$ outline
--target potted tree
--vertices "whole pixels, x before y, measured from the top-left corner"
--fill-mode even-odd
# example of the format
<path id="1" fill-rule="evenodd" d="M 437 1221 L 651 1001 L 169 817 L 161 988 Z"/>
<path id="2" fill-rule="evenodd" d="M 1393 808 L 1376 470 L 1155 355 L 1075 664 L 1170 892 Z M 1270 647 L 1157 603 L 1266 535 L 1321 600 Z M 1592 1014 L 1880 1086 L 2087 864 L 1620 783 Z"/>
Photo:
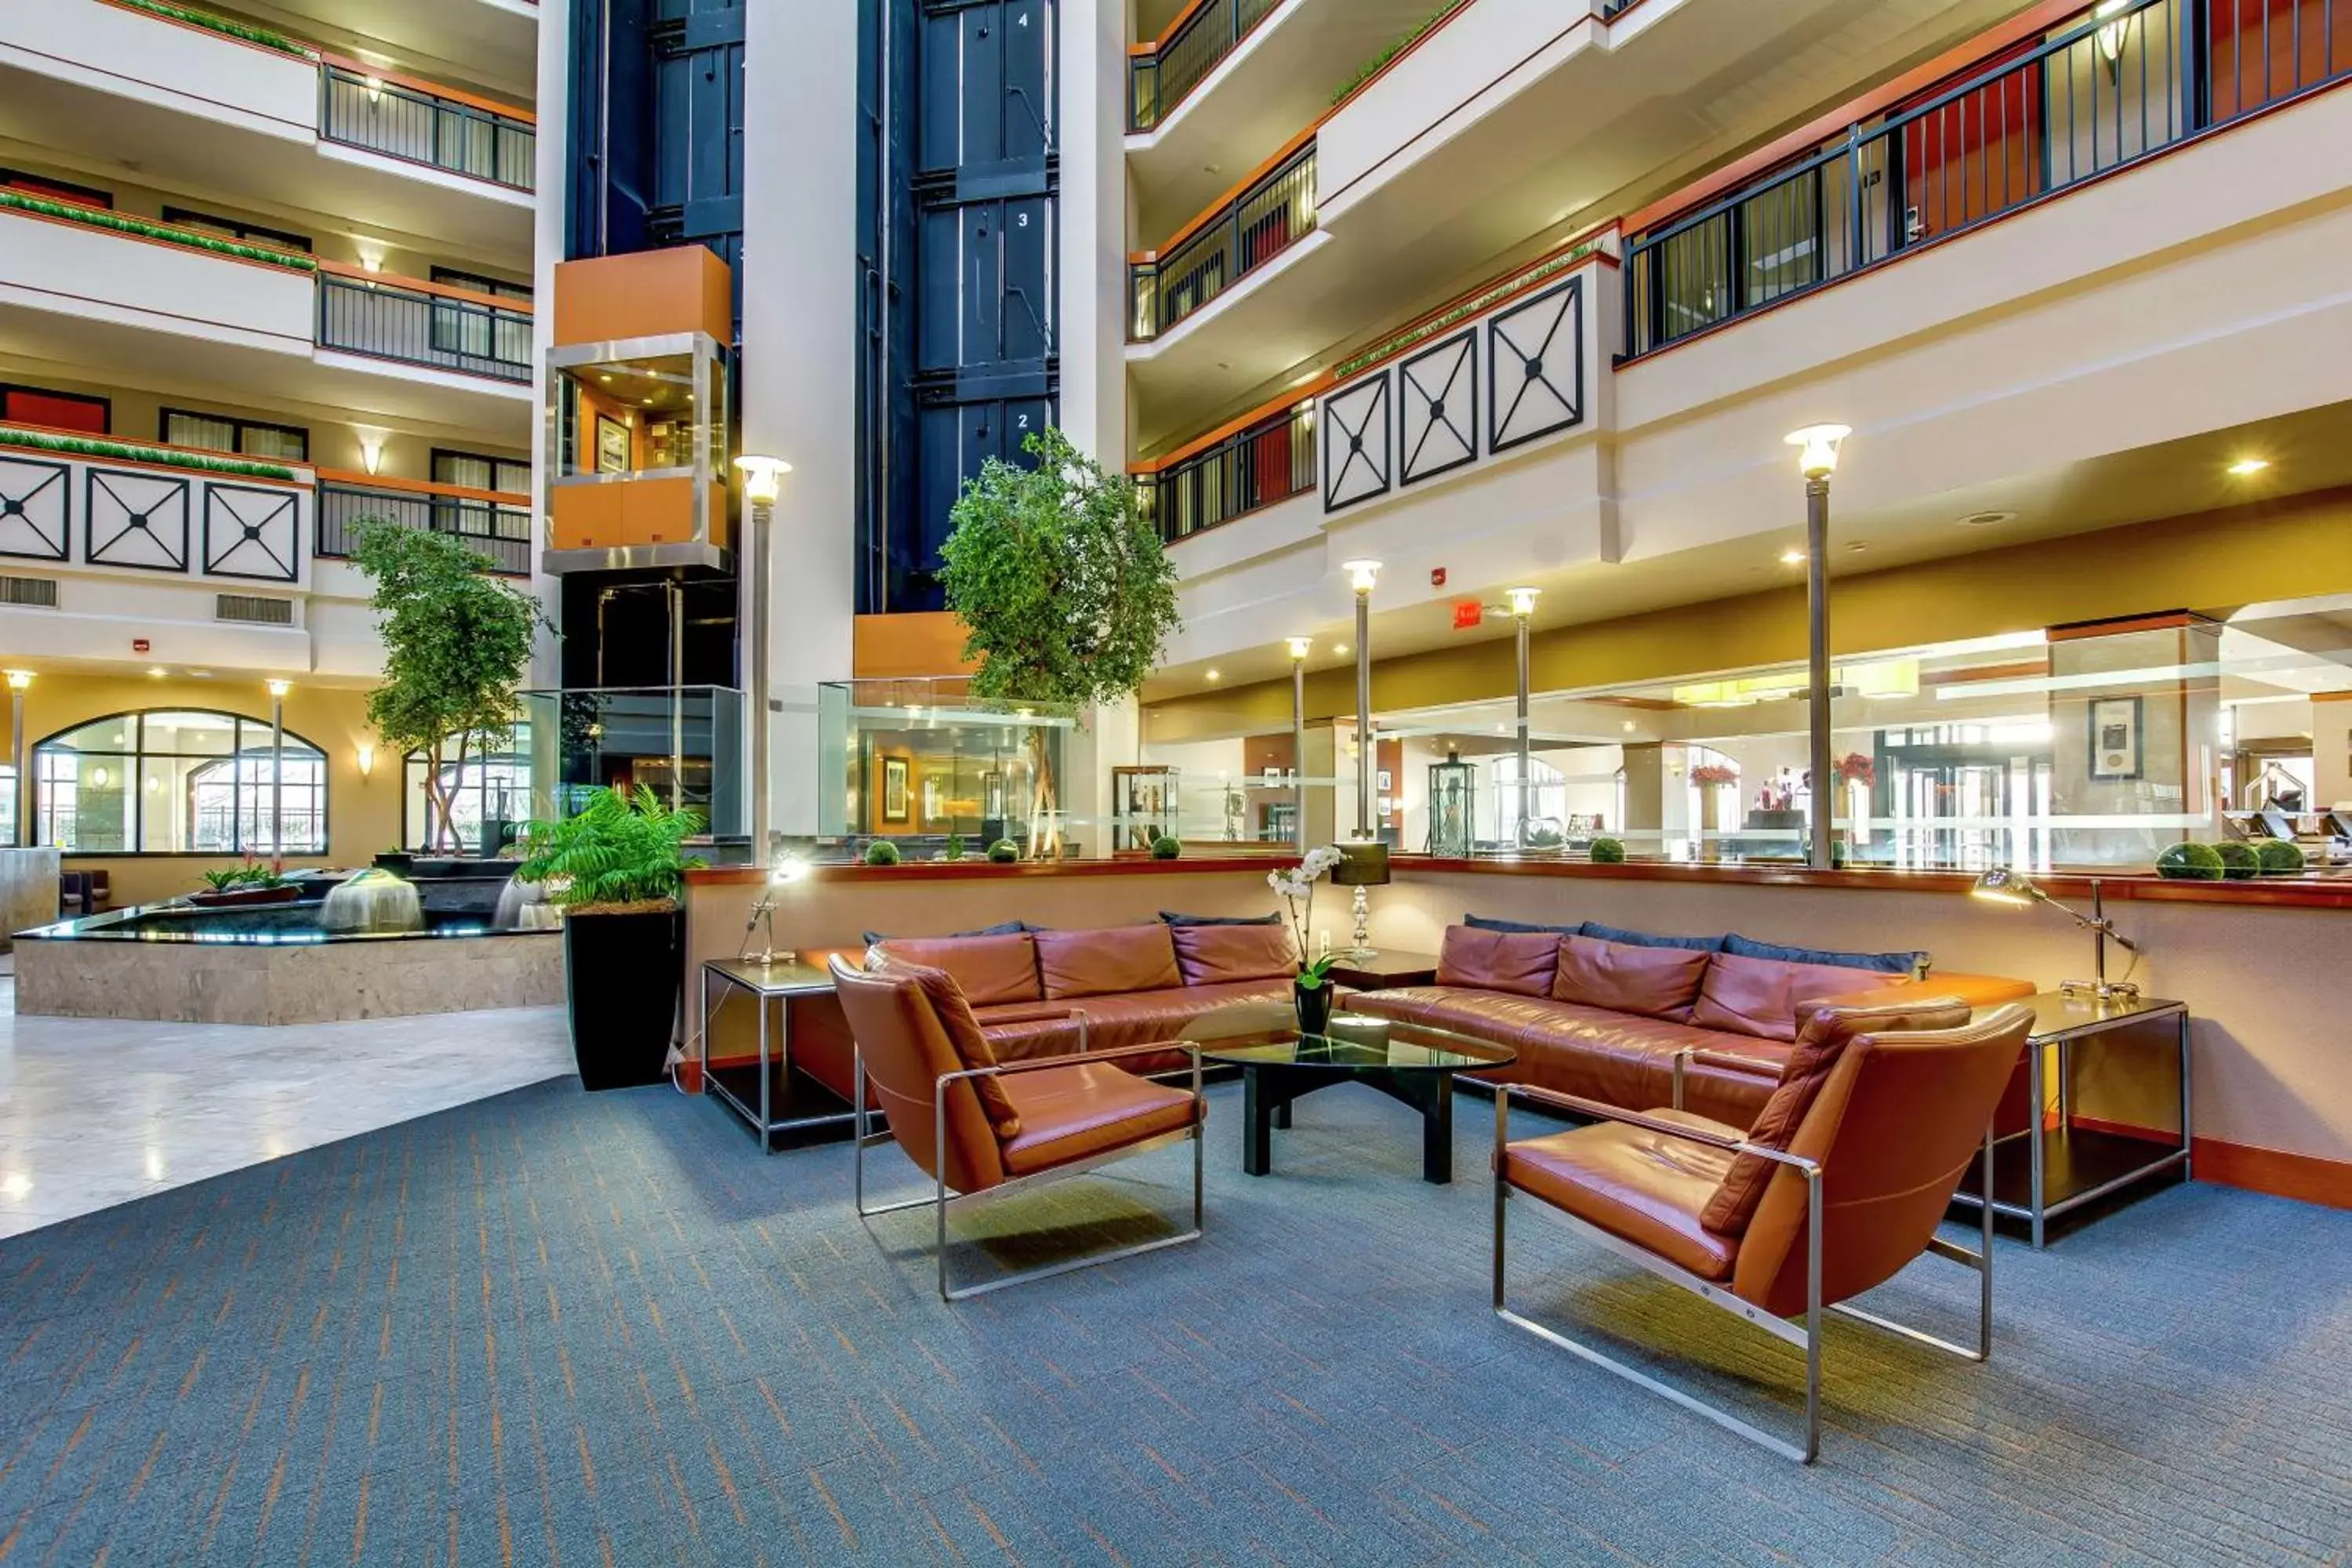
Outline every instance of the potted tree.
<path id="1" fill-rule="evenodd" d="M 1129 477 L 1105 470 L 1051 428 L 1030 435 L 1023 444 L 1034 468 L 990 458 L 964 488 L 951 511 L 952 531 L 941 548 L 945 599 L 968 629 L 964 655 L 977 663 L 971 693 L 981 700 L 1089 707 L 1133 696 L 1155 668 L 1167 637 L 1180 627 L 1173 568 Z M 1044 728 L 1029 729 L 1033 786 L 1029 853 L 1033 858 L 1058 853 L 1056 784 Z"/>
<path id="2" fill-rule="evenodd" d="M 547 887 L 549 901 L 562 910 L 569 1024 L 583 1087 L 591 1090 L 656 1083 L 663 1078 L 683 982 L 684 914 L 679 896 L 684 870 L 701 862 L 683 856 L 682 843 L 701 829 L 703 818 L 691 807 L 670 811 L 649 787 L 640 785 L 633 797 L 611 787 L 595 790 L 577 816 L 530 824 L 519 879 Z"/>
<path id="3" fill-rule="evenodd" d="M 454 537 L 372 520 L 358 523 L 352 560 L 373 581 L 372 608 L 376 612 L 385 652 L 383 683 L 368 696 L 367 716 L 393 757 L 424 754 L 429 853 L 460 853 L 451 812 L 453 785 L 462 775 L 471 745 L 498 746 L 521 714 L 517 690 L 528 668 L 535 638 L 546 620 L 538 600 L 486 574 L 494 563 Z"/>

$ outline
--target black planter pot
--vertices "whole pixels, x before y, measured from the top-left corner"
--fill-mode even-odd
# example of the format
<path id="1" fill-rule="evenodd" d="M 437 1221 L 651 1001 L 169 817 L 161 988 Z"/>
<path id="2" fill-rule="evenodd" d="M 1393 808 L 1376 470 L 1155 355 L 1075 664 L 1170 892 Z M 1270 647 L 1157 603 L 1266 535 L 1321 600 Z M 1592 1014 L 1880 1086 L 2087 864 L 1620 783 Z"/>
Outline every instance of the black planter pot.
<path id="1" fill-rule="evenodd" d="M 679 909 L 639 913 L 569 913 L 563 922 L 569 1026 L 582 1087 L 591 1090 L 644 1086 L 663 1081 L 681 992 L 685 915 Z"/>
<path id="2" fill-rule="evenodd" d="M 1335 987 L 1328 982 L 1313 988 L 1294 984 L 1294 997 L 1299 1030 L 1304 1034 L 1319 1035 L 1327 1032 L 1333 1007 Z"/>

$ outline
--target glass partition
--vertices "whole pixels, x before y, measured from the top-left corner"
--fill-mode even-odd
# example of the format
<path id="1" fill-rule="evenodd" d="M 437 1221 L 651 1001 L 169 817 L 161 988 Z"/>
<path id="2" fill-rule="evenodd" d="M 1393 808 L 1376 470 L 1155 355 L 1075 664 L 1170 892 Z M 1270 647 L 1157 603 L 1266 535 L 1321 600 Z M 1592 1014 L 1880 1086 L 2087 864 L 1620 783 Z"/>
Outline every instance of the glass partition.
<path id="1" fill-rule="evenodd" d="M 513 752 L 497 757 L 508 780 L 529 790 L 530 816 L 542 818 L 576 812 L 594 787 L 651 788 L 665 805 L 698 809 L 706 817 L 705 838 L 715 841 L 743 840 L 750 832 L 745 794 L 744 698 L 740 690 L 725 687 L 692 686 L 525 691 L 521 696 L 527 719 L 516 728 Z M 466 808 L 461 805 L 457 815 L 462 826 Z"/>
<path id="2" fill-rule="evenodd" d="M 1057 837 L 1066 844 L 1104 827 L 1071 811 L 1066 786 L 1075 710 L 1052 704 L 1004 702 L 974 698 L 961 678 L 910 678 L 822 683 L 819 689 L 820 754 L 829 780 L 820 791 L 820 837 L 841 842 L 883 837 L 900 844 L 902 855 L 944 854 L 950 836 L 961 838 L 966 852 L 977 857 L 1000 839 L 1013 839 L 1025 858 L 1044 854 Z"/>

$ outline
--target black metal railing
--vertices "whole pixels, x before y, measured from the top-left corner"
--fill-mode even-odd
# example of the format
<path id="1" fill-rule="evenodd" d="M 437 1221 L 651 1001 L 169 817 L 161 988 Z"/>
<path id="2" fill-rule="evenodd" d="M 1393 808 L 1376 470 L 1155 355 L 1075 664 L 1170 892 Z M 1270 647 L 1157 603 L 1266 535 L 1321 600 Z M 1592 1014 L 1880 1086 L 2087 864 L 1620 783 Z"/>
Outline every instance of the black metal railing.
<path id="1" fill-rule="evenodd" d="M 1129 56 L 1130 131 L 1150 131 L 1170 114 L 1283 0 L 1202 0 L 1150 53 Z"/>
<path id="2" fill-rule="evenodd" d="M 2085 9 L 2043 38 L 1996 58 L 1958 85 L 1881 119 L 1854 125 L 1837 142 L 1720 200 L 1639 237 L 1626 251 L 1627 354 L 1638 355 L 2021 207 L 2243 115 L 2352 73 L 2352 5 L 2343 0 L 2139 0 L 2123 7 Z"/>
<path id="3" fill-rule="evenodd" d="M 527 382 L 531 378 L 531 316 L 524 313 L 449 297 L 392 281 L 322 273 L 319 279 L 317 342 L 320 346 L 512 382 Z"/>
<path id="4" fill-rule="evenodd" d="M 1311 140 L 1171 247 L 1149 261 L 1130 265 L 1130 339 L 1139 342 L 1150 340 L 1211 302 L 1238 279 L 1276 257 L 1316 226 L 1317 148 Z"/>
<path id="5" fill-rule="evenodd" d="M 316 489 L 316 556 L 339 560 L 351 555 L 359 524 L 375 521 L 441 533 L 461 540 L 494 563 L 490 569 L 501 575 L 530 575 L 531 519 L 528 505 L 509 505 L 398 489 L 368 487 L 346 482 L 322 480 Z"/>
<path id="6" fill-rule="evenodd" d="M 1255 422 L 1157 472 L 1138 477 L 1143 510 L 1158 529 L 1164 542 L 1171 542 L 1315 489 L 1317 483 L 1316 404 L 1311 397 Z"/>
<path id="7" fill-rule="evenodd" d="M 535 183 L 535 128 L 530 121 L 511 118 L 464 102 L 331 64 L 322 64 L 320 134 L 327 139 L 523 191 L 533 190 Z"/>

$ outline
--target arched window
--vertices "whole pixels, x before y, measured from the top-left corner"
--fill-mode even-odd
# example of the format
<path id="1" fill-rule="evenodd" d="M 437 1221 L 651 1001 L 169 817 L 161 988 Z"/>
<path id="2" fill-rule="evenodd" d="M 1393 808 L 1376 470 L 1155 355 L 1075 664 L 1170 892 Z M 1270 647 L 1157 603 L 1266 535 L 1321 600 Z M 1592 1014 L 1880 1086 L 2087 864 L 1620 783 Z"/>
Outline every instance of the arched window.
<path id="1" fill-rule="evenodd" d="M 275 778 L 271 726 L 267 721 L 221 711 L 159 709 L 123 713 L 90 721 L 45 739 L 35 747 L 35 841 L 79 854 L 322 854 L 327 847 L 325 755 L 318 746 L 289 731 L 283 734 L 283 777 Z"/>
<path id="2" fill-rule="evenodd" d="M 404 769 L 403 847 L 419 852 L 496 855 L 498 847 L 482 844 L 485 820 L 521 821 L 530 816 L 531 787 L 530 725 L 520 722 L 505 734 L 466 735 L 462 765 L 456 761 L 460 752 L 455 741 L 446 746 L 441 783 L 450 800 L 453 834 L 442 830 L 438 811 L 425 787 L 427 763 L 423 751 L 409 752 Z"/>
<path id="3" fill-rule="evenodd" d="M 1567 815 L 1568 794 L 1566 778 L 1560 769 L 1539 757 L 1529 757 L 1527 816 L 1557 829 Z M 1521 794 L 1518 785 L 1517 757 L 1512 753 L 1496 757 L 1494 774 L 1498 796 L 1496 818 L 1498 825 L 1497 837 L 1506 845 L 1520 843 Z"/>

